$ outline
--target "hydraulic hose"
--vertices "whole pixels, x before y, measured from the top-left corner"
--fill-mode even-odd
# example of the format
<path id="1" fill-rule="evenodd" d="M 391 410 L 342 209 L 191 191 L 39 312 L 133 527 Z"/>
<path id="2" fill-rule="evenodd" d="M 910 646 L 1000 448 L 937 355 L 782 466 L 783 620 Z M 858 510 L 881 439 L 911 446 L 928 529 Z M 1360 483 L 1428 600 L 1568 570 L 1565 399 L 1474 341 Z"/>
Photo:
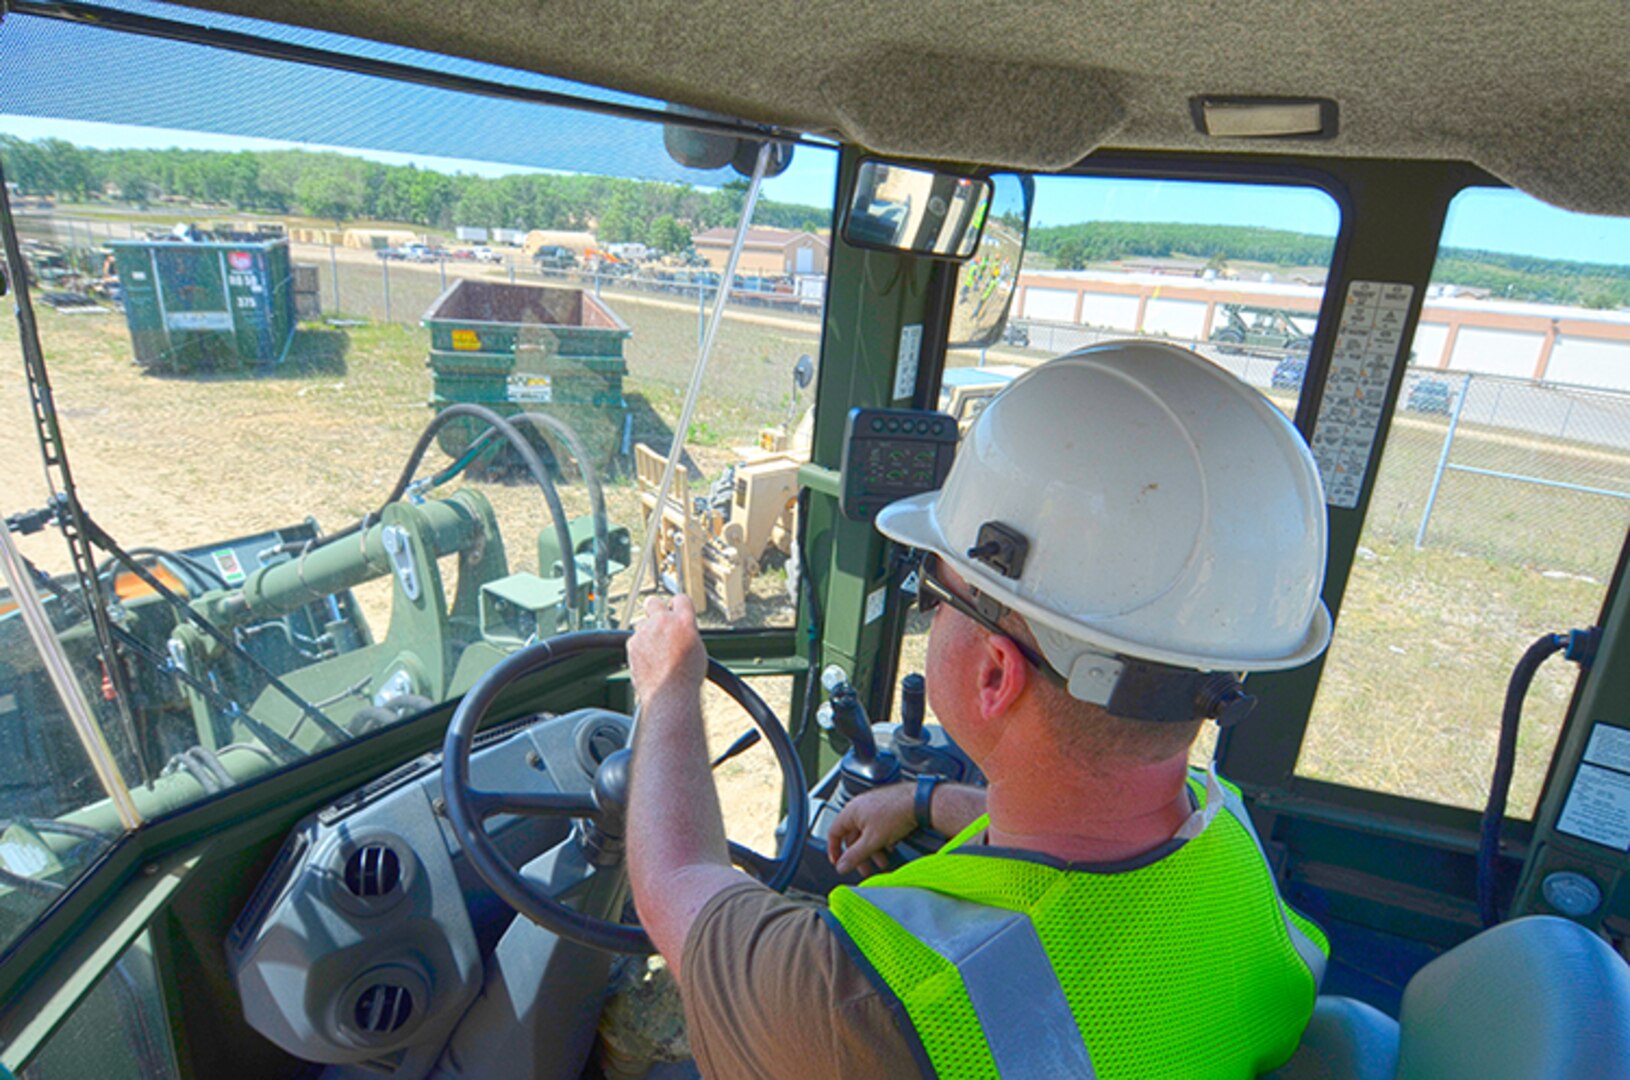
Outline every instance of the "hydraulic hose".
<path id="1" fill-rule="evenodd" d="M 559 437 L 578 466 L 589 495 L 594 536 L 594 589 L 597 626 L 609 629 L 609 521 L 606 510 L 603 487 L 586 449 L 573 429 L 557 418 L 545 413 L 529 411 L 518 415 L 515 419 L 529 422 L 545 436 L 552 433 Z M 572 557 L 568 549 L 566 557 Z M 557 459 L 560 450 L 556 447 Z"/>
<path id="2" fill-rule="evenodd" d="M 456 403 L 446 407 L 430 421 L 411 450 L 402 473 L 380 509 L 401 500 L 407 492 L 432 441 L 444 426 L 459 417 L 469 417 L 485 423 L 505 438 L 515 450 L 542 491 L 550 511 L 561 551 L 569 555 L 572 548 L 569 526 L 562 503 L 543 463 L 531 445 L 516 427 L 495 411 L 480 405 L 469 403 Z M 380 515 L 376 511 L 324 538 L 324 544 L 353 534 Z M 567 596 L 575 601 L 578 587 L 575 560 L 569 557 L 563 560 Z M 569 602 L 568 611 L 572 629 L 578 629 L 575 602 Z"/>
<path id="3" fill-rule="evenodd" d="M 1511 673 L 1502 713 L 1496 760 L 1488 800 L 1482 815 L 1476 865 L 1477 897 L 1482 924 L 1486 929 L 1501 921 L 1496 899 L 1496 870 L 1502 826 L 1514 768 L 1522 707 L 1537 671 L 1547 658 L 1566 649 L 1566 658 L 1588 667 L 1593 658 L 1600 631 L 1596 628 L 1543 635 L 1529 646 Z"/>
<path id="4" fill-rule="evenodd" d="M 142 546 L 125 549 L 127 555 L 149 557 L 169 562 L 186 569 L 209 581 L 216 588 L 225 589 L 229 587 L 222 575 L 215 569 L 192 557 L 166 549 L 150 546 Z M 97 577 L 102 577 L 115 568 L 117 562 L 116 558 L 110 556 L 97 566 Z"/>

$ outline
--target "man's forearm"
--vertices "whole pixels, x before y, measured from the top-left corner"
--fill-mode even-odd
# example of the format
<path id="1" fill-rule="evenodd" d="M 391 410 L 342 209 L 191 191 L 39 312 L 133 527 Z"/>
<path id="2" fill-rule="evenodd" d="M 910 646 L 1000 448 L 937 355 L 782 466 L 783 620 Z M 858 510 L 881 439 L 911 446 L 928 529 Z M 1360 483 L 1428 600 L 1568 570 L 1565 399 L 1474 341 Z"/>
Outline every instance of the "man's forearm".
<path id="1" fill-rule="evenodd" d="M 934 830 L 947 837 L 957 834 L 986 812 L 986 788 L 969 785 L 942 783 L 935 788 L 930 806 L 930 815 Z"/>
<path id="2" fill-rule="evenodd" d="M 664 877 L 684 867 L 704 863 L 730 864 L 722 817 L 710 770 L 699 696 L 660 691 L 643 705 L 643 717 L 637 728 L 628 820 L 630 835 L 640 839 L 630 848 L 630 870 L 637 892 L 643 883 L 660 883 Z"/>

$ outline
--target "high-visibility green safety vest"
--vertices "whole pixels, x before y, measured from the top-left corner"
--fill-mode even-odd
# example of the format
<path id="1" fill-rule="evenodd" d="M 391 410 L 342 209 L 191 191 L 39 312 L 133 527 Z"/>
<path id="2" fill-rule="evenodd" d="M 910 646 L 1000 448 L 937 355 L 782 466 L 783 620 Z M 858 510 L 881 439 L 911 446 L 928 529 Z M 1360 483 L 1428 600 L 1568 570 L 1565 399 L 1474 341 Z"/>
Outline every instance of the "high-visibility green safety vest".
<path id="1" fill-rule="evenodd" d="M 1283 902 L 1237 788 L 1197 771 L 1189 779 L 1199 809 L 1171 845 L 1123 866 L 1074 869 L 1042 856 L 963 846 L 989 824 L 982 817 L 935 855 L 830 895 L 832 920 L 909 1018 L 925 1070 L 943 1077 L 1250 1077 L 1283 1064 L 1293 1053 L 1310 1016 L 1329 949 L 1323 932 Z"/>

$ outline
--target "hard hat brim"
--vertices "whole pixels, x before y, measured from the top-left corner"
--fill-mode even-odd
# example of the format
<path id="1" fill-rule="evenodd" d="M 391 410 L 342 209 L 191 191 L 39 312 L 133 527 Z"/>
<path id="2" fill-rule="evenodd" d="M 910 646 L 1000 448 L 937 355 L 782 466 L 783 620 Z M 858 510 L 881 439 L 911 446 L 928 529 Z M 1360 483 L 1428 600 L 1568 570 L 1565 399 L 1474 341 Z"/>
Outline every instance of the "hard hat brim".
<path id="1" fill-rule="evenodd" d="M 1318 657 L 1327 646 L 1333 629 L 1331 616 L 1322 601 L 1317 603 L 1304 637 L 1288 654 L 1224 657 L 1165 649 L 1130 640 L 1048 610 L 1028 598 L 1013 594 L 1011 589 L 984 568 L 969 561 L 963 551 L 953 549 L 939 526 L 935 509 L 940 492 L 936 490 L 901 499 L 883 508 L 873 522 L 880 533 L 897 543 L 935 553 L 952 565 L 971 585 L 999 599 L 1036 626 L 1042 626 L 1105 655 L 1126 656 L 1198 670 L 1263 671 L 1296 668 Z M 1049 656 L 1050 661 L 1059 662 L 1063 657 Z"/>

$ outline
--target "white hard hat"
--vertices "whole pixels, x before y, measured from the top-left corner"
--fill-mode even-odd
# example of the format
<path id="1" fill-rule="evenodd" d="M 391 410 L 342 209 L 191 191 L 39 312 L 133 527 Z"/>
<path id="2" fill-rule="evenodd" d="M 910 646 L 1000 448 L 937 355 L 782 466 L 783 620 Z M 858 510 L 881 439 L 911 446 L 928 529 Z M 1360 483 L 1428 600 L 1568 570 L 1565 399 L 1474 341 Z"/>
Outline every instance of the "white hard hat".
<path id="1" fill-rule="evenodd" d="M 1191 351 L 1156 342 L 1119 341 L 1082 349 L 1032 369 L 994 398 L 964 437 L 943 488 L 892 503 L 877 516 L 877 529 L 897 542 L 938 554 L 983 595 L 1024 615 L 1050 665 L 1067 679 L 1073 697 L 1107 703 L 1126 661 L 1205 672 L 1245 672 L 1296 667 L 1318 656 L 1328 644 L 1332 622 L 1320 596 L 1326 556 L 1326 514 L 1318 471 L 1304 440 L 1279 410 L 1254 389 Z"/>

